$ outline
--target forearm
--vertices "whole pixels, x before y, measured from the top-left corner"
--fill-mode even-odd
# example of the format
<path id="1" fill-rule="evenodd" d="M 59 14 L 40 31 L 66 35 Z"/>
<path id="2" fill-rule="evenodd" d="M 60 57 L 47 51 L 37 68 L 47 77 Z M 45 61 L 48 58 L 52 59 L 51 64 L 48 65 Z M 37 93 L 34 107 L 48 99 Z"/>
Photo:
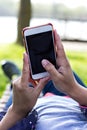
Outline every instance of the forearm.
<path id="1" fill-rule="evenodd" d="M 82 87 L 80 84 L 76 83 L 74 87 L 73 86 L 73 91 L 71 88 L 71 92 L 68 93 L 69 96 L 75 100 L 81 105 L 87 106 L 87 88 Z"/>
<path id="2" fill-rule="evenodd" d="M 15 125 L 17 121 L 19 121 L 22 117 L 21 116 L 14 113 L 12 109 L 13 108 L 9 108 L 6 114 L 3 118 L 0 123 L 0 130 L 7 130 L 13 126 L 14 125 Z"/>

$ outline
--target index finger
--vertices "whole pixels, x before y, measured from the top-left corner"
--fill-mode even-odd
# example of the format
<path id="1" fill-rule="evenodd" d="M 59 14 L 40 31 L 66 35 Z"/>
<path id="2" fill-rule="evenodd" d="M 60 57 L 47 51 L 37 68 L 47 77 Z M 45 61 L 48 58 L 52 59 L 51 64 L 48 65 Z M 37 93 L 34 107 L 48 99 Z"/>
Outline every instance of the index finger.
<path id="1" fill-rule="evenodd" d="M 21 78 L 23 83 L 26 82 L 28 82 L 30 75 L 29 63 L 28 58 L 28 56 L 25 52 L 23 55 L 23 63 L 22 76 Z"/>
<path id="2" fill-rule="evenodd" d="M 57 32 L 56 31 L 55 29 L 54 34 L 55 38 L 55 42 L 57 50 L 56 49 L 57 57 L 57 62 L 58 66 L 60 66 L 65 63 L 68 63 L 66 62 L 67 60 L 66 55 L 64 50 L 63 43 L 62 45 L 61 40 Z"/>

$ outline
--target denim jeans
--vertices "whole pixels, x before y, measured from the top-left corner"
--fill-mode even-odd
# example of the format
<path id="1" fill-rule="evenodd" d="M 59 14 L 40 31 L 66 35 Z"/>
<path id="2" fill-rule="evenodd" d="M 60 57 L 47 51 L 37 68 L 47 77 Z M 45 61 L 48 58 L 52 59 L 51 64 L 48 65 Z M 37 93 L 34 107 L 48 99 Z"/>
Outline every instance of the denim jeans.
<path id="1" fill-rule="evenodd" d="M 52 93 L 56 95 L 63 96 L 65 96 L 65 94 L 57 90 L 54 86 L 53 82 L 50 80 L 46 85 L 43 90 L 42 92 L 44 96 L 47 92 L 48 92 Z M 73 72 L 74 76 L 78 83 L 84 87 L 86 87 L 86 86 L 80 78 L 75 72 Z M 6 104 L 6 110 L 12 103 L 12 96 L 13 94 L 11 90 L 11 94 L 7 103 Z"/>
<path id="2" fill-rule="evenodd" d="M 57 90 L 54 86 L 53 82 L 51 81 L 50 80 L 44 88 L 43 91 L 44 96 L 47 92 L 50 92 L 56 95 L 63 96 L 67 96 L 65 94 Z M 86 87 L 86 86 L 80 78 L 74 71 L 73 73 L 75 78 L 78 83 L 84 87 Z"/>

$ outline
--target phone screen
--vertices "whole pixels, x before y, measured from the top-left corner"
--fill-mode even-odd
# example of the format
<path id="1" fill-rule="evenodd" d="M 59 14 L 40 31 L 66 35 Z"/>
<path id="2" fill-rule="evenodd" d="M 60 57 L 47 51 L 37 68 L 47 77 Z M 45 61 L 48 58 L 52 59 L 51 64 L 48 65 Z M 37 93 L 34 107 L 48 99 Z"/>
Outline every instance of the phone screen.
<path id="1" fill-rule="evenodd" d="M 55 65 L 53 66 L 56 66 L 56 62 L 55 58 L 54 47 L 53 40 L 52 31 L 46 31 L 48 32 L 43 32 L 38 34 L 34 34 L 32 35 L 26 36 L 27 46 L 30 59 L 32 71 L 32 74 L 36 74 L 46 72 L 46 71 L 43 67 L 41 63 L 42 59 L 46 59 L 48 60 L 53 64 Z"/>

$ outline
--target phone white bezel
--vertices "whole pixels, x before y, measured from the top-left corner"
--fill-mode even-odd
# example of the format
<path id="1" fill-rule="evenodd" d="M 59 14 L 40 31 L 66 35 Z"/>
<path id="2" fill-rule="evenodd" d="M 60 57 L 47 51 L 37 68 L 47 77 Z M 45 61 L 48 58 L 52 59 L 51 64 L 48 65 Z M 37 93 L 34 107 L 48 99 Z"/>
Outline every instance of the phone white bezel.
<path id="1" fill-rule="evenodd" d="M 28 49 L 27 45 L 26 36 L 30 36 L 31 35 L 40 33 L 45 32 L 52 31 L 53 30 L 53 26 L 50 24 L 45 24 L 47 25 L 43 25 L 30 28 L 26 28 L 23 33 L 24 34 L 24 38 L 25 42 L 28 55 L 29 55 Z M 33 74 L 32 71 L 31 62 L 29 57 L 30 64 L 31 74 L 31 75 L 34 80 L 35 80 L 46 77 L 47 76 L 49 76 L 49 73 L 48 72 L 44 72 L 36 74 Z M 54 39 L 53 40 L 54 42 Z"/>

